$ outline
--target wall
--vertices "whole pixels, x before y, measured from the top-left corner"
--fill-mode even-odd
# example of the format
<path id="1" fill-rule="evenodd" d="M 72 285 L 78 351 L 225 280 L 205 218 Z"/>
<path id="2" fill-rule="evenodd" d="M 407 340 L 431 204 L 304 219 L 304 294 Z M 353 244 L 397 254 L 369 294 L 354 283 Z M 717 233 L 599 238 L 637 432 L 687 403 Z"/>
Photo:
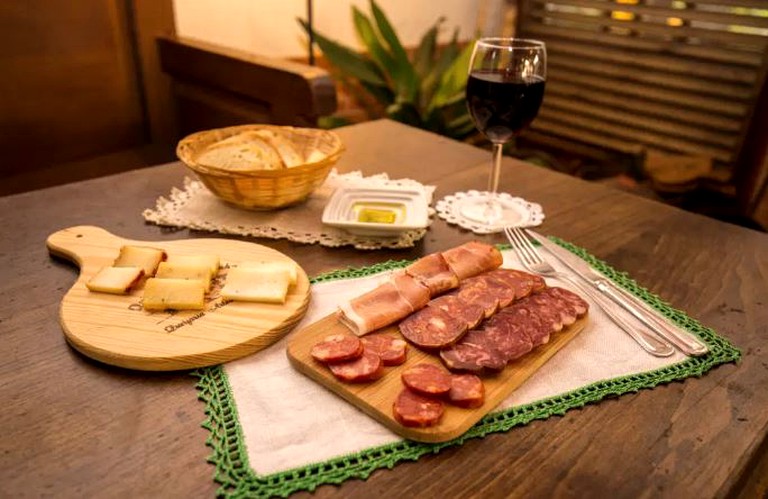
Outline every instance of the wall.
<path id="1" fill-rule="evenodd" d="M 283 58 L 306 56 L 306 35 L 295 19 L 306 19 L 307 0 L 174 0 L 177 34 L 253 53 Z M 455 26 L 460 27 L 460 40 L 470 39 L 479 26 L 483 32 L 492 33 L 499 30 L 502 17 L 500 13 L 501 0 L 378 0 L 378 4 L 390 19 L 405 46 L 416 46 L 424 32 L 442 15 L 447 18 L 439 41 L 448 41 Z M 314 0 L 314 26 L 317 31 L 347 45 L 360 46 L 354 33 L 350 6 L 355 5 L 364 12 L 369 13 L 369 0 Z"/>

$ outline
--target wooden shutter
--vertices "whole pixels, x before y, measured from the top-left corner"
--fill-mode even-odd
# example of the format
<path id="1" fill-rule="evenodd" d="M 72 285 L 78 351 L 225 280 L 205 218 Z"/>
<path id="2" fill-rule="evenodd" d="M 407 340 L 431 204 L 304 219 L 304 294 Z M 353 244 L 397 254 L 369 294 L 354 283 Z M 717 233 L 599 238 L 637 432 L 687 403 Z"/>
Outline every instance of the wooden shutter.
<path id="1" fill-rule="evenodd" d="M 521 0 L 518 16 L 518 36 L 545 40 L 548 51 L 548 79 L 544 104 L 527 137 L 532 140 L 615 150 L 630 154 L 644 150 L 710 156 L 718 164 L 731 167 L 737 159 L 765 73 L 768 38 L 768 0 L 758 0 Z"/>

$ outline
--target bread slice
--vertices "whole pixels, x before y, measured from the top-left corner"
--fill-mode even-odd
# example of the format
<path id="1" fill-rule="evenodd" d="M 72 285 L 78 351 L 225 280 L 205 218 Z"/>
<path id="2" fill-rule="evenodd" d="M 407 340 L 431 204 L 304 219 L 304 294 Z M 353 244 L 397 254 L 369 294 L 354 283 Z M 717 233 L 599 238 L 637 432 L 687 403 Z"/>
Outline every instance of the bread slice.
<path id="1" fill-rule="evenodd" d="M 204 150 L 196 157 L 196 161 L 204 165 L 231 171 L 276 170 L 284 168 L 284 164 L 274 147 L 258 136 L 248 136 L 243 133 L 213 144 Z"/>
<path id="2" fill-rule="evenodd" d="M 292 168 L 304 164 L 304 159 L 288 138 L 275 131 L 269 130 L 260 130 L 253 133 L 266 141 L 276 150 L 282 161 L 287 168 Z"/>

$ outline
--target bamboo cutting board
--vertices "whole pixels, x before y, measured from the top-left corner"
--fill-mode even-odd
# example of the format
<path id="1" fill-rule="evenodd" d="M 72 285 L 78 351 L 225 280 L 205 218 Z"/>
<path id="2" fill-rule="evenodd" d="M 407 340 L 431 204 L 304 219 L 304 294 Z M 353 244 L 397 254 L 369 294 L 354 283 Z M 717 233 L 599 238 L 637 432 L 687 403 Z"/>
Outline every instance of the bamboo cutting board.
<path id="1" fill-rule="evenodd" d="M 561 332 L 551 335 L 549 342 L 510 364 L 501 372 L 495 375 L 482 377 L 486 394 L 484 406 L 473 409 L 460 408 L 446 403 L 446 409 L 441 421 L 433 427 L 423 428 L 405 427 L 394 419 L 392 406 L 396 397 L 404 387 L 400 378 L 402 371 L 409 366 L 424 362 L 443 366 L 438 356 L 428 354 L 409 345 L 407 362 L 400 366 L 385 367 L 385 375 L 375 382 L 356 384 L 339 382 L 326 366 L 314 360 L 310 355 L 311 347 L 327 335 L 336 333 L 353 334 L 332 314 L 290 335 L 287 353 L 291 364 L 299 371 L 354 405 L 401 436 L 413 440 L 432 443 L 443 442 L 456 438 L 464 433 L 511 394 L 518 387 L 586 327 L 587 317 L 583 318 Z M 397 337 L 401 337 L 396 325 L 379 331 Z"/>
<path id="2" fill-rule="evenodd" d="M 274 304 L 227 301 L 218 297 L 218 291 L 225 280 L 228 266 L 245 261 L 258 260 L 293 261 L 286 255 L 262 245 L 225 239 L 196 239 L 151 242 L 123 239 L 97 227 L 81 226 L 62 230 L 49 236 L 47 243 L 50 252 L 75 262 L 80 268 L 79 278 L 64 297 L 60 309 L 60 321 L 67 341 L 84 355 L 108 364 L 137 370 L 160 371 L 188 369 L 218 364 L 251 354 L 268 346 L 288 333 L 305 314 L 310 299 L 310 284 L 305 272 L 299 267 L 297 284 L 291 287 L 285 304 Z M 102 267 L 112 265 L 122 245 L 141 245 L 164 249 L 170 255 L 190 255 L 211 254 L 219 256 L 222 267 L 206 299 L 204 310 L 149 312 L 142 309 L 143 284 L 127 295 L 115 295 L 89 291 L 84 284 Z"/>

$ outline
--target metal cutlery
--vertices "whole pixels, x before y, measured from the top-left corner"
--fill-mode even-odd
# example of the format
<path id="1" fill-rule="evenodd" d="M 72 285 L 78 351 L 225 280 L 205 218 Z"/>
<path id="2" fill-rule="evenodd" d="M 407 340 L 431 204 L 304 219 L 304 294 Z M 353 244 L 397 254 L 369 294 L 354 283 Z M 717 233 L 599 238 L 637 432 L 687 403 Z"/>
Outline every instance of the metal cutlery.
<path id="1" fill-rule="evenodd" d="M 671 326 L 661 319 L 656 312 L 638 298 L 623 290 L 585 263 L 573 261 L 574 257 L 570 255 L 567 251 L 545 237 L 532 231 L 522 230 L 526 234 L 538 242 L 553 256 L 578 276 L 631 314 L 645 325 L 663 338 L 667 340 L 682 352 L 690 356 L 698 356 L 706 354 L 709 350 L 705 344 L 694 337 Z"/>
<path id="2" fill-rule="evenodd" d="M 567 282 L 592 299 L 607 315 L 615 323 L 631 337 L 647 352 L 655 356 L 664 357 L 672 355 L 675 350 L 669 343 L 649 331 L 633 326 L 613 311 L 613 304 L 602 295 L 567 274 L 556 270 L 540 256 L 537 250 L 523 232 L 517 228 L 508 227 L 504 229 L 506 235 L 523 266 L 529 271 L 544 276 Z"/>

